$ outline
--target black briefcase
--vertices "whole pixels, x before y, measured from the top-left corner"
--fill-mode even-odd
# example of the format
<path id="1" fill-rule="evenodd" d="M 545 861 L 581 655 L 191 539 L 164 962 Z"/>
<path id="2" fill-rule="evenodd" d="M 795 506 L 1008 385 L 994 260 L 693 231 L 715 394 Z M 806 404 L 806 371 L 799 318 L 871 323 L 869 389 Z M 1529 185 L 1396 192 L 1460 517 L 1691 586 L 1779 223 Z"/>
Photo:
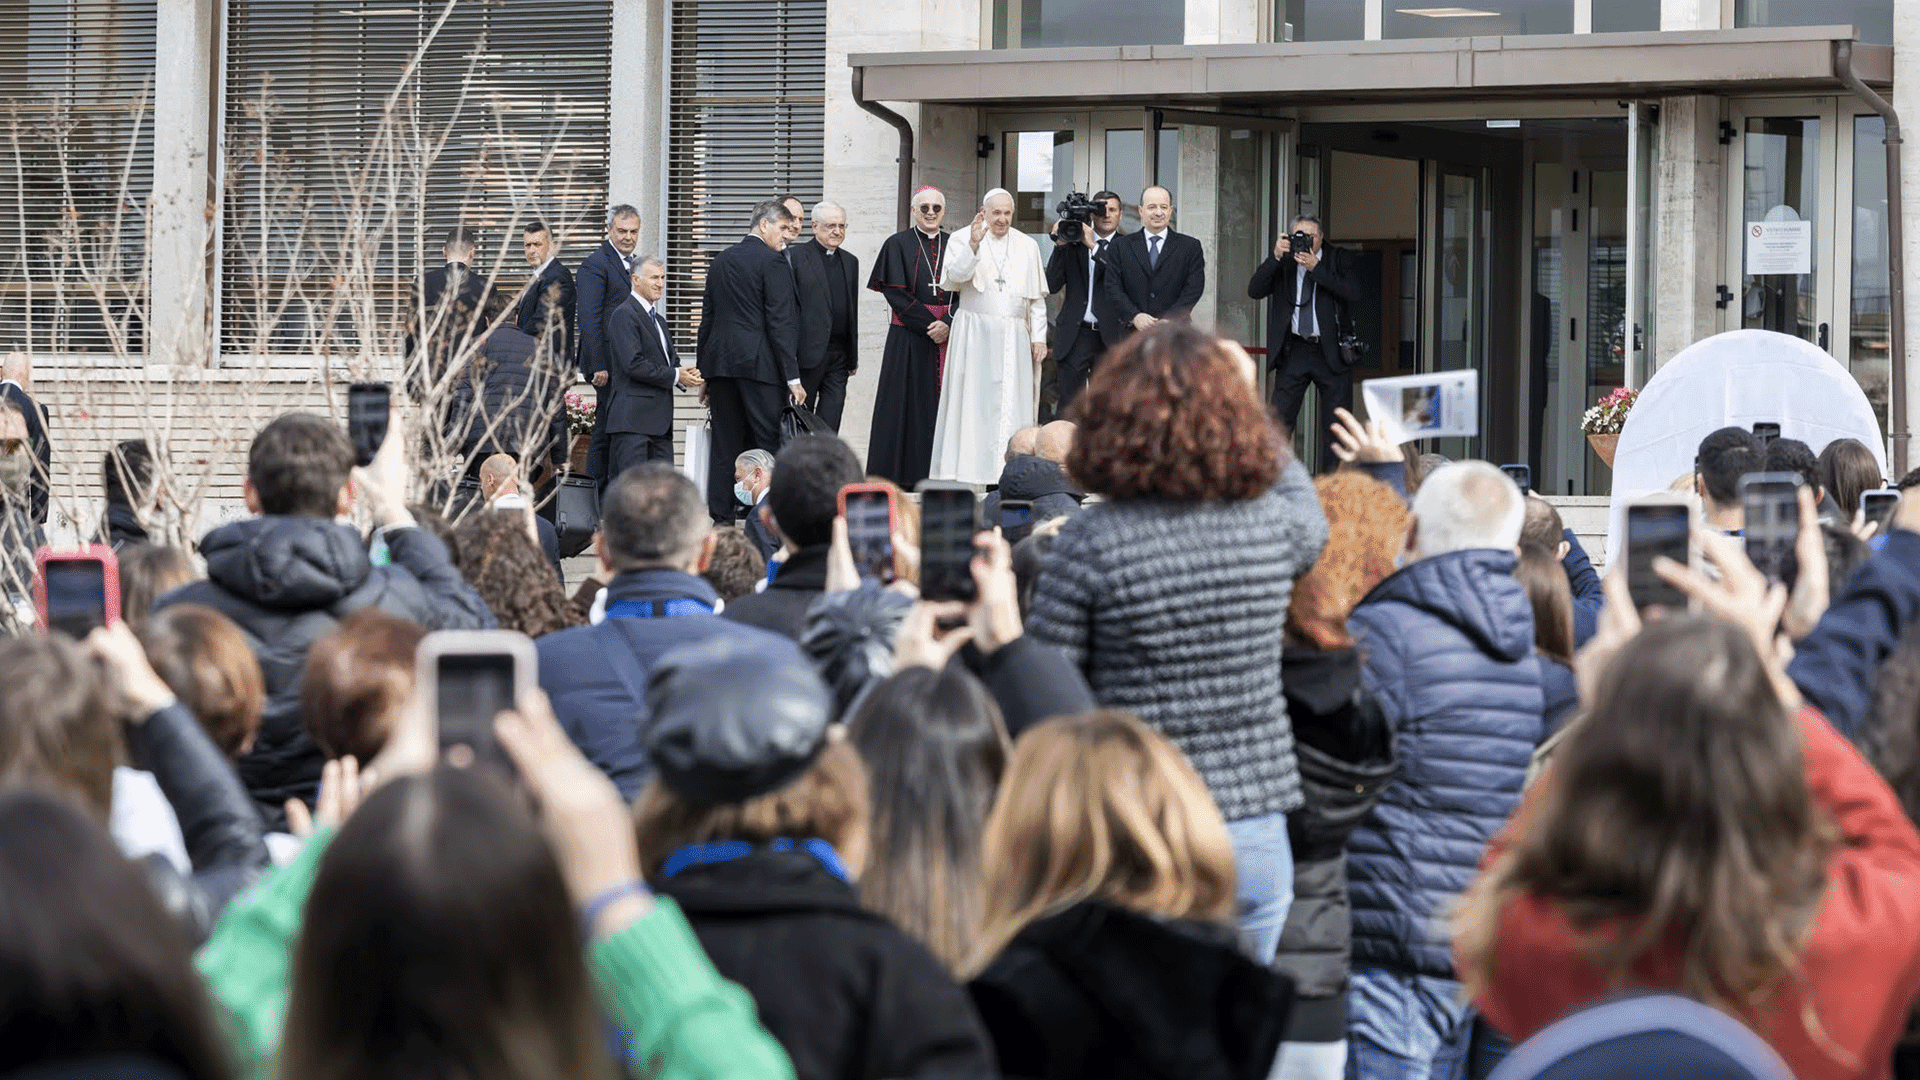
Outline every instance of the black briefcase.
<path id="1" fill-rule="evenodd" d="M 569 475 L 560 481 L 554 496 L 554 523 L 561 557 L 566 558 L 577 556 L 589 548 L 600 523 L 600 507 L 596 482 L 589 476 Z"/>

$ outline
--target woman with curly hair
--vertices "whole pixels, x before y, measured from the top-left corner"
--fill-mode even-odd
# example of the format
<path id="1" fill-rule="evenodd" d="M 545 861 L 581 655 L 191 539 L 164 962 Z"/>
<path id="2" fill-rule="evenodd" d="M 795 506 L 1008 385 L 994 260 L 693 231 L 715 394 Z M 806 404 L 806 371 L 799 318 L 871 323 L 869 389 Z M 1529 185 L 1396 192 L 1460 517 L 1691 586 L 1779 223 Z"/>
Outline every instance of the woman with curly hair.
<path id="1" fill-rule="evenodd" d="M 1327 540 L 1328 524 L 1307 472 L 1286 453 L 1277 425 L 1224 342 L 1187 324 L 1170 322 L 1133 336 L 1107 356 L 1068 416 L 1080 425 L 1065 468 L 1088 492 L 1104 497 L 1064 525 L 1036 581 L 1029 633 L 1062 649 L 1082 670 L 1101 705 L 1136 715 L 1172 741 L 1195 766 L 1227 822 L 1236 857 L 1241 921 L 1263 962 L 1272 961 L 1292 895 L 1292 863 L 1286 816 L 1303 803 L 1281 675 L 1283 630 L 1294 580 L 1313 563 Z"/>
<path id="2" fill-rule="evenodd" d="M 556 580 L 552 568 L 529 529 L 525 515 L 516 511 L 480 511 L 470 515 L 456 527 L 456 565 L 463 577 L 481 596 L 503 629 L 517 630 L 533 638 L 583 623 L 582 618 Z"/>

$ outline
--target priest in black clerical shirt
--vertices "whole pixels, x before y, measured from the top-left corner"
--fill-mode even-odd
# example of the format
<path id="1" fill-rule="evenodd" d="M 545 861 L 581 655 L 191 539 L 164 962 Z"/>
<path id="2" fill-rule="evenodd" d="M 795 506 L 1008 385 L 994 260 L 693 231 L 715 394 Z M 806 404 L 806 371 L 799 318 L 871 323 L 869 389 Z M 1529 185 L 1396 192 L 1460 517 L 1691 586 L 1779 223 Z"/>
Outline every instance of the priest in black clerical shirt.
<path id="1" fill-rule="evenodd" d="M 813 238 L 788 249 L 795 276 L 800 317 L 798 363 L 809 406 L 833 430 L 838 433 L 843 413 L 848 381 L 858 368 L 857 338 L 859 258 L 841 247 L 846 239 L 846 212 L 838 204 L 824 200 L 813 207 Z"/>
<path id="2" fill-rule="evenodd" d="M 888 478 L 908 491 L 928 476 L 954 293 L 938 288 L 949 235 L 940 228 L 945 212 L 945 196 L 937 189 L 925 185 L 914 192 L 912 199 L 913 226 L 888 238 L 882 246 L 866 288 L 882 293 L 893 312 L 884 350 L 869 441 L 867 473 Z"/>

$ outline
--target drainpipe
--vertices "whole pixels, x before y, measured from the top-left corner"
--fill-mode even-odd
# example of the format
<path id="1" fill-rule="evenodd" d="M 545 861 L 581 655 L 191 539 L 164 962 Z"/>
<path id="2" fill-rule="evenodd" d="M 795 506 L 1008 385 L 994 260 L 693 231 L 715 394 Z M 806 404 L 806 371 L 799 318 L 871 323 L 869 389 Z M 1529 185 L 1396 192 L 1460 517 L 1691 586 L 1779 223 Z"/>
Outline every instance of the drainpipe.
<path id="1" fill-rule="evenodd" d="M 913 178 L 914 150 L 914 134 L 910 121 L 889 108 L 866 99 L 863 92 L 864 72 L 863 68 L 855 67 L 851 71 L 853 99 L 861 109 L 881 119 L 899 131 L 897 198 L 897 232 L 910 228 L 910 206 Z M 1890 124 L 1889 133 L 1895 130 Z"/>
<path id="2" fill-rule="evenodd" d="M 1833 41 L 1833 72 L 1839 80 L 1883 118 L 1885 124 L 1890 282 L 1890 341 L 1891 359 L 1889 416 L 1893 474 L 1896 479 L 1908 472 L 1908 429 L 1905 344 L 1906 330 L 1906 309 L 1903 272 L 1904 234 L 1901 183 L 1901 136 L 1898 116 L 1890 103 L 1863 82 L 1852 68 L 1852 40 Z"/>

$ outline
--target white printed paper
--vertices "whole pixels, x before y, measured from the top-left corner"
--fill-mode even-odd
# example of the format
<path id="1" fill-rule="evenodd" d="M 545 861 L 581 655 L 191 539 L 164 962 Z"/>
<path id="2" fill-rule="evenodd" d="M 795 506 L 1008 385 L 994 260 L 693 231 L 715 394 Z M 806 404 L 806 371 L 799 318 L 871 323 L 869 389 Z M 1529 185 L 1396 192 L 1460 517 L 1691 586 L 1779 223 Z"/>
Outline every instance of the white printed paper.
<path id="1" fill-rule="evenodd" d="M 1391 437 L 1399 443 L 1426 438 L 1478 435 L 1478 373 L 1474 368 L 1368 380 L 1361 383 L 1362 396 L 1369 418 L 1383 423 Z"/>
<path id="2" fill-rule="evenodd" d="M 1773 275 L 1799 275 L 1811 273 L 1813 237 L 1813 223 L 1808 221 L 1753 221 L 1746 224 L 1746 274 L 1750 276 Z"/>

